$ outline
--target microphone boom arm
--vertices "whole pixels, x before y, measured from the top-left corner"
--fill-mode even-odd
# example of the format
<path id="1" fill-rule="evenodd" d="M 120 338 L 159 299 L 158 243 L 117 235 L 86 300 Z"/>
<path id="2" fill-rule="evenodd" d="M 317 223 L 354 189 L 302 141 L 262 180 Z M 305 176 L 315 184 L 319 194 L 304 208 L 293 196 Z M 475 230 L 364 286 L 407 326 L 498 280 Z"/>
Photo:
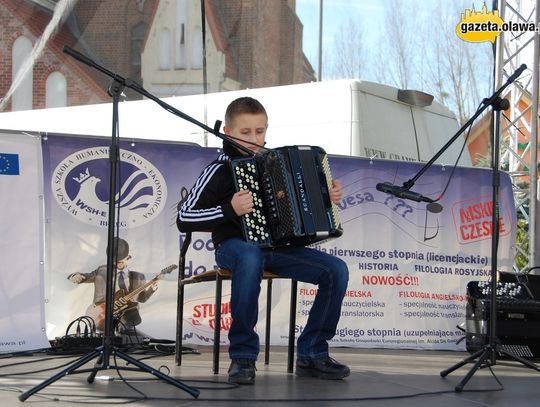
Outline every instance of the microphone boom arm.
<path id="1" fill-rule="evenodd" d="M 134 81 L 128 78 L 123 77 L 110 71 L 97 63 L 86 56 L 66 45 L 63 48 L 63 52 L 82 62 L 87 65 L 96 69 L 110 77 L 115 81 L 124 86 L 127 87 L 152 100 L 169 112 L 187 121 L 200 127 L 204 130 L 215 135 L 225 141 L 229 142 L 237 148 L 251 156 L 253 156 L 254 152 L 238 143 L 226 135 L 219 132 L 219 127 L 213 129 L 201 122 L 161 100 L 146 90 Z"/>
<path id="2" fill-rule="evenodd" d="M 404 190 L 409 190 L 415 183 L 427 170 L 454 142 L 482 113 L 486 109 L 491 105 L 493 105 L 495 110 L 500 108 L 498 106 L 501 101 L 500 94 L 515 80 L 516 80 L 527 67 L 525 64 L 522 64 L 508 79 L 494 94 L 482 101 L 482 105 L 476 112 L 458 131 L 419 171 L 409 180 L 403 183 Z"/>

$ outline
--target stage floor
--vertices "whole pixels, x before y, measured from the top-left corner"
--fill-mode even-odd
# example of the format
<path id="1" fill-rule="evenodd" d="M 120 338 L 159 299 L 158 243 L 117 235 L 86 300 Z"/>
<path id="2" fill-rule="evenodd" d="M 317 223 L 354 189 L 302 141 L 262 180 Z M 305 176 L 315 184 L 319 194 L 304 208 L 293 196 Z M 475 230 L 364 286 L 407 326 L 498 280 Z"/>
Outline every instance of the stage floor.
<path id="1" fill-rule="evenodd" d="M 198 400 L 193 399 L 185 390 L 158 380 L 150 373 L 111 368 L 99 371 L 93 383 L 87 383 L 88 373 L 63 375 L 57 380 L 29 396 L 24 403 L 42 407 L 59 405 L 59 401 L 95 406 L 129 403 L 133 406 L 177 406 L 198 405 L 211 406 L 266 405 L 300 406 L 410 406 L 507 406 L 518 407 L 537 406 L 540 401 L 540 372 L 528 368 L 516 361 L 498 360 L 495 367 L 478 369 L 461 392 L 455 392 L 455 388 L 472 368 L 472 364 L 464 365 L 443 378 L 439 375 L 469 355 L 461 352 L 366 349 L 332 349 L 332 357 L 351 366 L 351 375 L 343 381 L 330 381 L 297 377 L 286 372 L 286 347 L 272 347 L 269 366 L 259 360 L 255 386 L 234 387 L 228 384 L 226 372 L 229 364 L 225 348 L 221 354 L 219 376 L 211 372 L 212 355 L 210 347 L 195 347 L 201 354 L 185 354 L 182 366 L 175 366 L 174 356 L 127 352 L 128 356 L 135 358 L 152 367 L 177 379 L 181 385 L 198 388 L 200 392 Z M 0 406 L 12 406 L 20 403 L 18 398 L 21 393 L 36 389 L 37 385 L 48 379 L 60 376 L 70 361 L 80 360 L 81 355 L 67 356 L 43 354 L 2 357 L 0 366 Z M 117 366 L 126 367 L 124 359 L 116 358 Z M 96 358 L 92 358 L 83 368 L 93 367 Z M 115 367 L 115 359 L 111 356 L 110 365 Z M 120 375 L 128 382 L 123 382 Z"/>

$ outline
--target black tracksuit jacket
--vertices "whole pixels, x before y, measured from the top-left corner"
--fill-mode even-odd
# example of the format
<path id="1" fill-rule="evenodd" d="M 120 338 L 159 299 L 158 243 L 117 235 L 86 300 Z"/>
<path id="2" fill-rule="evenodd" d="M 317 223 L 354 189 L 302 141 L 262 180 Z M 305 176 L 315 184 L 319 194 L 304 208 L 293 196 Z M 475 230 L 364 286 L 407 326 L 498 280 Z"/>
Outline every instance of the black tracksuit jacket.
<path id="1" fill-rule="evenodd" d="M 203 170 L 179 210 L 177 224 L 181 232 L 206 231 L 212 232 L 212 238 L 215 248 L 224 240 L 233 237 L 243 237 L 240 220 L 231 206 L 231 199 L 235 192 L 234 182 L 230 167 L 230 159 L 242 156 L 233 146 L 225 142 L 223 153 Z"/>

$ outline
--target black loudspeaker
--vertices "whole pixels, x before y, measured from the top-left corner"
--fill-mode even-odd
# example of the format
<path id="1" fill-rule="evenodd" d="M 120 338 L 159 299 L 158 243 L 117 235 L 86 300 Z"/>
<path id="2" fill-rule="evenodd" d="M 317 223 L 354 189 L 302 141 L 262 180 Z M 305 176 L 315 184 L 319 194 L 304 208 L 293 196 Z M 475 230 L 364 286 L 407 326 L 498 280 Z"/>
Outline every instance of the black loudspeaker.
<path id="1" fill-rule="evenodd" d="M 496 295 L 496 333 L 497 343 L 500 348 L 511 354 L 525 358 L 536 359 L 540 358 L 540 276 L 528 274 L 499 273 Z M 470 281 L 467 285 L 466 328 L 466 350 L 473 353 L 483 348 L 489 341 L 490 313 L 490 281 Z M 504 353 L 499 355 L 504 358 Z"/>

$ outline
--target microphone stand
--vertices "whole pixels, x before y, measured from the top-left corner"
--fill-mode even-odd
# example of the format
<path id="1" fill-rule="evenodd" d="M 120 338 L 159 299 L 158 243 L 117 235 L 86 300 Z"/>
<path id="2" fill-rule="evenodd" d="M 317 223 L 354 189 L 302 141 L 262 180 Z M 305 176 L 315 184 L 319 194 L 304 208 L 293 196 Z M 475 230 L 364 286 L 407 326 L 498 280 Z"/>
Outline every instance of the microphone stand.
<path id="1" fill-rule="evenodd" d="M 458 131 L 417 173 L 417 174 L 407 181 L 402 184 L 404 185 L 400 188 L 399 193 L 403 193 L 410 190 L 418 179 L 431 167 L 434 163 L 457 139 L 489 106 L 494 106 L 493 108 L 495 111 L 495 106 L 503 101 L 500 96 L 504 90 L 515 80 L 516 80 L 527 67 L 525 64 L 522 64 L 495 93 L 488 98 L 484 99 L 481 106 L 476 112 Z M 411 199 L 406 196 L 400 196 L 405 199 Z"/>
<path id="2" fill-rule="evenodd" d="M 497 365 L 497 354 L 503 355 L 513 359 L 532 369 L 540 372 L 540 368 L 530 361 L 508 352 L 501 347 L 496 337 L 497 303 L 496 298 L 497 276 L 497 255 L 499 239 L 499 194 L 500 180 L 499 159 L 500 137 L 500 110 L 505 110 L 509 107 L 508 100 L 500 98 L 501 91 L 517 78 L 526 67 L 522 65 L 491 98 L 484 100 L 483 110 L 491 105 L 493 110 L 492 114 L 493 118 L 493 134 L 492 187 L 492 203 L 493 207 L 492 214 L 491 261 L 490 277 L 488 342 L 484 347 L 451 367 L 440 372 L 441 377 L 445 377 L 450 373 L 470 362 L 474 362 L 473 366 L 461 381 L 455 388 L 455 392 L 460 392 L 478 369 Z M 471 124 L 470 119 L 465 126 Z M 412 179 L 416 180 L 418 176 Z"/>
<path id="3" fill-rule="evenodd" d="M 128 78 L 123 77 L 110 71 L 97 63 L 88 57 L 67 46 L 63 46 L 63 52 L 69 55 L 83 63 L 100 71 L 125 87 L 132 89 L 138 93 L 154 101 L 167 111 L 187 121 L 200 127 L 207 132 L 211 133 L 219 138 L 232 144 L 237 148 L 249 155 L 253 156 L 254 152 L 238 143 L 228 136 L 219 132 L 219 127 L 217 124 L 222 122 L 216 122 L 216 127 L 213 129 L 199 121 L 161 100 L 149 92 L 136 82 Z"/>
<path id="4" fill-rule="evenodd" d="M 200 391 L 166 375 L 119 350 L 113 345 L 114 331 L 113 311 L 114 299 L 114 281 L 116 269 L 117 251 L 117 244 L 115 244 L 115 223 L 116 189 L 117 175 L 120 159 L 120 154 L 118 128 L 118 106 L 120 96 L 124 88 L 130 81 L 112 73 L 86 57 L 73 50 L 67 51 L 67 47 L 63 50 L 85 63 L 107 74 L 113 79 L 108 90 L 113 102 L 112 134 L 109 155 L 109 191 L 107 249 L 105 319 L 105 327 L 102 346 L 98 347 L 93 351 L 83 356 L 65 369 L 20 395 L 19 400 L 24 401 L 32 395 L 68 374 L 90 372 L 87 382 L 92 384 L 98 371 L 112 368 L 135 371 L 145 371 L 168 383 L 185 391 L 195 398 L 199 397 Z M 123 359 L 137 368 L 111 366 L 110 361 L 111 355 Z M 98 359 L 93 369 L 78 369 L 96 357 Z"/>

